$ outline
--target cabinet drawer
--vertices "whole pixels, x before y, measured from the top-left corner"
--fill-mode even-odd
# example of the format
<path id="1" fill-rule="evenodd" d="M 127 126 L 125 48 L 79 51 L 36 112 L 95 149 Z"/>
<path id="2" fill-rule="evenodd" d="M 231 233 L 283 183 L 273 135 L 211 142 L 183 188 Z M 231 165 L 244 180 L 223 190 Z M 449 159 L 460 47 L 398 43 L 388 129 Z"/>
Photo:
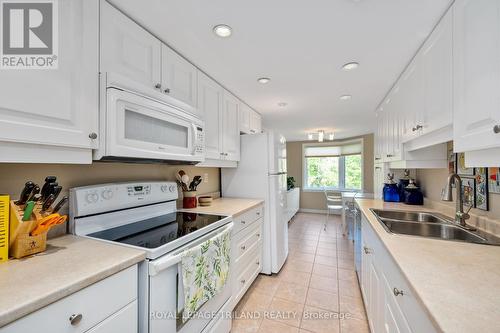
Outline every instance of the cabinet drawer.
<path id="1" fill-rule="evenodd" d="M 24 317 L 5 327 L 0 330 L 1 333 L 16 333 L 21 332 L 25 333 L 36 332 L 66 333 L 74 333 L 85 332 L 137 299 L 137 264 L 127 269 L 96 283 Z M 81 321 L 72 325 L 69 318 L 74 315 L 81 315 Z M 133 314 L 137 319 L 137 311 Z"/>
<path id="2" fill-rule="evenodd" d="M 262 254 L 262 242 L 259 242 L 247 253 L 241 258 L 242 260 L 234 266 L 233 293 L 233 305 L 235 306 L 241 299 L 252 283 L 261 271 L 262 269 L 262 262 L 261 258 Z"/>
<path id="3" fill-rule="evenodd" d="M 137 316 L 138 310 L 137 302 L 136 300 L 131 303 L 97 325 L 85 333 L 136 333 L 138 326 L 138 320 Z"/>
<path id="4" fill-rule="evenodd" d="M 234 242 L 233 253 L 235 260 L 235 262 L 239 262 L 243 256 L 251 250 L 262 238 L 262 219 L 259 219 L 249 227 L 236 235 Z"/>
<path id="5" fill-rule="evenodd" d="M 253 208 L 250 210 L 239 215 L 233 217 L 234 224 L 233 233 L 234 234 L 238 233 L 239 231 L 244 229 L 245 228 L 250 225 L 258 219 L 262 217 L 263 217 L 264 212 L 263 211 L 263 205 L 260 205 L 260 206 Z"/>

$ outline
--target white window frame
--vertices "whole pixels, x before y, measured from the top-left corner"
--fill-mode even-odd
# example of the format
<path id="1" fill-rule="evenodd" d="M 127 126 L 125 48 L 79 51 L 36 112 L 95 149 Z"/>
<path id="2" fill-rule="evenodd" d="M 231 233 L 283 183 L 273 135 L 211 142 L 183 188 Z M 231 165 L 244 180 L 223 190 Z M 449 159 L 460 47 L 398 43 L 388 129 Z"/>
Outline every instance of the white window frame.
<path id="1" fill-rule="evenodd" d="M 303 192 L 322 192 L 325 190 L 331 191 L 350 192 L 360 192 L 364 191 L 364 141 L 362 137 L 358 139 L 354 139 L 341 141 L 330 141 L 321 143 L 317 142 L 310 142 L 302 144 L 302 178 Z M 308 187 L 307 182 L 307 164 L 305 155 L 305 151 L 307 147 L 330 146 L 339 146 L 344 145 L 351 144 L 354 143 L 361 143 L 361 189 L 351 189 L 345 188 L 345 163 L 339 163 L 339 187 L 328 187 L 314 188 Z M 339 157 L 341 160 L 345 157 Z"/>

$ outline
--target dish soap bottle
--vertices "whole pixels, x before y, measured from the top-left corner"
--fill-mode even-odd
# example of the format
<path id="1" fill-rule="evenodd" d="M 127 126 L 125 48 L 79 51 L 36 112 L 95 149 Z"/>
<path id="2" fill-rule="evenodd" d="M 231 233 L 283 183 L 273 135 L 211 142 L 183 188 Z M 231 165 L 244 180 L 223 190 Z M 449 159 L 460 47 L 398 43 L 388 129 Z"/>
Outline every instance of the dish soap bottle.
<path id="1" fill-rule="evenodd" d="M 400 202 L 400 196 L 396 182 L 394 180 L 394 174 L 389 173 L 387 182 L 384 184 L 383 193 L 383 200 L 386 202 Z"/>

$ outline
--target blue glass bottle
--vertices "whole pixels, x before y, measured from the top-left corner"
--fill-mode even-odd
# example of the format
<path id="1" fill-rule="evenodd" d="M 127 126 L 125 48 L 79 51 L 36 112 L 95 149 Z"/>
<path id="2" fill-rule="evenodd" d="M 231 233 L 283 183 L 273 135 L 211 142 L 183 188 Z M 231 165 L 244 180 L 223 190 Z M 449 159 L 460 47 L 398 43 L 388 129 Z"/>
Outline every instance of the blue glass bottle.
<path id="1" fill-rule="evenodd" d="M 397 183 L 394 180 L 394 174 L 388 174 L 388 179 L 384 186 L 383 191 L 383 200 L 386 202 L 400 202 L 400 195 Z"/>

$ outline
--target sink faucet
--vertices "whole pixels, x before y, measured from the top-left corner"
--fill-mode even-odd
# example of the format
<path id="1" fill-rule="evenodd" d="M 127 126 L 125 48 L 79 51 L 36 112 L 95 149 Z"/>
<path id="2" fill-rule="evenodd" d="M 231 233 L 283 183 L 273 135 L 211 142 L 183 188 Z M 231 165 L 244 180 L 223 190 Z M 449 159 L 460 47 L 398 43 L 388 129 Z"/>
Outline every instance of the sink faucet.
<path id="1" fill-rule="evenodd" d="M 462 182 L 460 176 L 455 173 L 450 173 L 447 180 L 447 184 L 444 189 L 441 198 L 444 201 L 453 201 L 452 188 L 453 181 L 455 185 L 457 195 L 456 204 L 455 222 L 461 226 L 467 229 L 472 230 L 476 230 L 466 224 L 466 220 L 470 218 L 470 216 L 468 213 L 472 207 L 472 205 L 467 212 L 464 212 L 463 201 L 463 195 L 461 190 L 461 186 Z"/>

